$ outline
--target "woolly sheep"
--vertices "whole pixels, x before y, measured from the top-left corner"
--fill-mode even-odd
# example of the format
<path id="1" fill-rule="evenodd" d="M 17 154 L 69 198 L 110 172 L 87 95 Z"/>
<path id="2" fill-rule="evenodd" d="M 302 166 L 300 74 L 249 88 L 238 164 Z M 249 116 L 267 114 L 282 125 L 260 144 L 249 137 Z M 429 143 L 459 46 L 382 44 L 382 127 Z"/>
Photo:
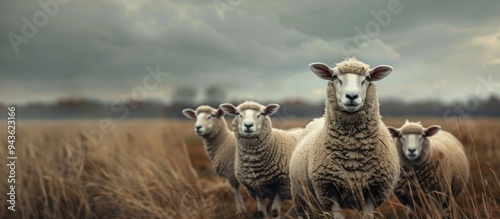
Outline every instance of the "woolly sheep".
<path id="1" fill-rule="evenodd" d="M 334 218 L 343 218 L 342 208 L 364 210 L 363 216 L 373 218 L 372 211 L 389 197 L 399 177 L 400 169 L 398 154 L 387 129 L 381 119 L 375 85 L 371 82 L 380 80 L 389 74 L 393 68 L 389 66 L 378 66 L 372 69 L 366 64 L 353 57 L 337 64 L 335 68 L 331 68 L 322 63 L 310 63 L 311 70 L 322 79 L 328 80 L 325 113 L 323 117 L 314 120 L 306 126 L 293 154 L 291 159 L 290 168 L 291 190 L 295 209 L 299 216 L 309 215 L 315 211 L 333 211 Z"/>
<path id="2" fill-rule="evenodd" d="M 445 216 L 446 211 L 450 203 L 451 196 L 456 197 L 461 194 L 465 187 L 469 177 L 469 170 L 468 161 L 461 143 L 451 134 L 445 131 L 441 130 L 440 126 L 434 125 L 424 128 L 420 123 L 410 122 L 407 120 L 402 127 L 398 129 L 391 127 L 388 128 L 394 140 L 399 153 L 402 164 L 403 171 L 394 192 L 398 199 L 414 213 L 418 214 L 423 212 L 425 207 L 435 208 L 441 217 Z M 435 205 L 429 206 L 433 201 Z"/>
<path id="3" fill-rule="evenodd" d="M 188 108 L 183 110 L 182 112 L 187 118 L 196 119 L 195 128 L 195 132 L 203 139 L 205 150 L 217 174 L 228 179 L 232 193 L 233 193 L 238 213 L 245 213 L 246 209 L 240 193 L 240 184 L 236 178 L 234 173 L 235 149 L 236 140 L 233 132 L 228 129 L 224 116 L 224 111 L 221 109 L 215 109 L 209 106 L 199 106 L 196 111 Z"/>
<path id="4" fill-rule="evenodd" d="M 278 217 L 283 199 L 291 199 L 290 190 L 290 181 L 288 175 L 288 167 L 290 158 L 298 138 L 302 129 L 298 128 L 287 131 L 273 128 L 270 117 L 278 110 L 279 105 L 275 104 L 271 104 L 264 106 L 258 103 L 251 101 L 247 101 L 242 103 L 237 107 L 230 104 L 223 104 L 219 106 L 228 114 L 235 116 L 232 123 L 233 130 L 237 139 L 235 169 L 236 177 L 245 187 L 251 196 L 257 200 L 258 208 L 258 216 L 262 218 L 267 218 L 267 212 L 265 207 L 264 198 L 273 199 L 272 210 L 273 219 Z"/>

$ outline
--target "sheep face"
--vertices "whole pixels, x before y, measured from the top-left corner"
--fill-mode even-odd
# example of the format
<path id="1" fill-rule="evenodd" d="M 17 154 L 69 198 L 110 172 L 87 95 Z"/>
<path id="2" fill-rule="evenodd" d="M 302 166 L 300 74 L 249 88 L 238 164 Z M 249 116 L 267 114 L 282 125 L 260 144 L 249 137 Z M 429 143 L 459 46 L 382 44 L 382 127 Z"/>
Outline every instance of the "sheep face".
<path id="1" fill-rule="evenodd" d="M 419 157 L 423 149 L 423 145 L 429 145 L 427 144 L 423 144 L 425 140 L 427 140 L 423 135 L 415 134 L 404 134 L 398 138 L 398 142 L 399 140 L 401 146 L 401 150 L 406 158 L 409 160 L 414 160 Z"/>
<path id="2" fill-rule="evenodd" d="M 338 105 L 342 109 L 348 112 L 354 112 L 360 109 L 363 105 L 369 81 L 368 80 L 368 75 L 362 75 L 347 73 L 349 74 L 340 74 L 334 76 L 333 83 L 335 87 L 336 93 L 336 97 Z"/>
<path id="3" fill-rule="evenodd" d="M 430 150 L 429 148 L 430 146 L 428 137 L 430 137 L 434 135 L 440 130 L 440 126 L 431 126 L 425 129 L 417 127 L 408 127 L 408 129 L 404 126 L 400 129 L 396 129 L 392 127 L 388 127 L 389 131 L 394 139 L 395 137 L 396 145 L 401 154 L 407 159 L 411 161 L 415 160 Z"/>
<path id="4" fill-rule="evenodd" d="M 328 65 L 321 63 L 311 63 L 310 68 L 316 75 L 322 79 L 330 81 L 335 87 L 337 104 L 340 110 L 348 112 L 355 112 L 359 110 L 363 107 L 365 100 L 367 89 L 371 82 L 380 80 L 386 76 L 392 71 L 392 67 L 388 66 L 378 66 L 373 69 L 369 69 L 364 66 L 361 66 L 352 72 L 343 72 L 344 69 L 335 68 L 331 69 Z"/>
<path id="5" fill-rule="evenodd" d="M 257 137 L 261 133 L 262 127 L 265 121 L 269 119 L 268 117 L 276 112 L 279 108 L 279 104 L 270 104 L 264 107 L 263 105 L 258 106 L 252 101 L 252 107 L 247 107 L 246 102 L 245 102 L 236 107 L 230 104 L 223 104 L 219 107 L 224 110 L 225 113 L 235 116 L 233 123 L 237 130 L 233 130 L 236 132 L 242 137 L 247 138 L 253 138 Z"/>
<path id="6" fill-rule="evenodd" d="M 221 122 L 225 122 L 226 121 L 222 121 L 222 119 L 224 115 L 224 111 L 221 109 L 215 109 L 211 108 L 210 110 L 206 110 L 206 106 L 205 108 L 199 109 L 197 111 L 190 109 L 184 109 L 182 112 L 186 117 L 192 119 L 196 119 L 195 125 L 194 126 L 194 130 L 197 135 L 201 136 L 205 136 L 209 135 L 214 131 L 215 123 Z"/>

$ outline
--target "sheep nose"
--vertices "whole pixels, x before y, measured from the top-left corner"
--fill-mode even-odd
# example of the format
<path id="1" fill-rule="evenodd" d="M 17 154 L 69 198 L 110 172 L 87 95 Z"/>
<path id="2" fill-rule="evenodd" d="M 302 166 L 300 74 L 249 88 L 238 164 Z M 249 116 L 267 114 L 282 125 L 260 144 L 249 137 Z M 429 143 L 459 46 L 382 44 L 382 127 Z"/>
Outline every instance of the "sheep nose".
<path id="1" fill-rule="evenodd" d="M 346 94 L 346 98 L 347 98 L 352 101 L 356 99 L 357 97 L 358 99 L 358 95 L 356 94 Z"/>
<path id="2" fill-rule="evenodd" d="M 247 129 L 252 127 L 254 125 L 252 124 L 245 123 L 244 125 Z"/>
<path id="3" fill-rule="evenodd" d="M 203 127 L 200 125 L 196 126 L 195 127 L 196 131 L 198 131 Z"/>
<path id="4" fill-rule="evenodd" d="M 413 153 L 417 150 L 415 149 L 409 149 L 407 150 L 411 153 Z"/>

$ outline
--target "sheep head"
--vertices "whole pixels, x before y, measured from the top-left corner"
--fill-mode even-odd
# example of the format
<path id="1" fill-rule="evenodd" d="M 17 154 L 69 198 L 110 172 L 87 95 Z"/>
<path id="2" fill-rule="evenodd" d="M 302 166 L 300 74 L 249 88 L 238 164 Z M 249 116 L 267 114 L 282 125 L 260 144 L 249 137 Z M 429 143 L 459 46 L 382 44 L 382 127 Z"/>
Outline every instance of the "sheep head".
<path id="1" fill-rule="evenodd" d="M 368 86 L 373 81 L 377 81 L 382 79 L 392 72 L 393 68 L 391 66 L 383 65 L 378 66 L 370 70 L 369 65 L 368 65 L 360 61 L 353 57 L 337 64 L 335 68 L 330 68 L 327 64 L 316 62 L 309 65 L 311 69 L 316 75 L 322 79 L 330 81 L 334 85 L 336 92 L 336 98 L 339 109 L 348 112 L 355 112 L 361 109 L 364 104 Z"/>
<path id="2" fill-rule="evenodd" d="M 214 130 L 216 123 L 226 122 L 222 119 L 225 113 L 222 109 L 215 109 L 209 106 L 200 106 L 195 110 L 188 108 L 181 111 L 188 118 L 192 119 L 196 119 L 194 127 L 195 133 L 200 136 L 206 136 L 211 134 Z"/>
<path id="3" fill-rule="evenodd" d="M 419 123 L 412 122 L 406 121 L 404 125 L 399 129 L 392 127 L 388 126 L 389 131 L 394 139 L 397 147 L 400 152 L 405 158 L 411 161 L 415 160 L 420 157 L 429 152 L 429 141 L 428 137 L 430 137 L 438 133 L 441 128 L 440 126 L 434 125 L 425 128 Z"/>
<path id="4" fill-rule="evenodd" d="M 245 138 L 253 138 L 257 137 L 261 133 L 263 125 L 266 121 L 270 122 L 269 116 L 275 113 L 279 108 L 279 104 L 271 104 L 264 106 L 258 103 L 251 101 L 247 101 L 242 103 L 236 107 L 231 104 L 226 103 L 220 105 L 220 108 L 229 115 L 235 116 L 233 123 L 233 131 L 237 132 L 238 135 Z"/>

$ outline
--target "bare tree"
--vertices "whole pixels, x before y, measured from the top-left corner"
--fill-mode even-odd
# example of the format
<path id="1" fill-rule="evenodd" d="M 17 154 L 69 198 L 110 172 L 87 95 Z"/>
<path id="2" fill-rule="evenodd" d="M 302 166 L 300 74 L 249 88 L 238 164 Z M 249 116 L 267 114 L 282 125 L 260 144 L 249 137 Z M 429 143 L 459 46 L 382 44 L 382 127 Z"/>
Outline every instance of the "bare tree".
<path id="1" fill-rule="evenodd" d="M 226 101 L 226 96 L 227 98 L 226 92 L 222 87 L 216 86 L 210 86 L 212 87 L 208 87 L 205 91 L 205 102 L 209 103 L 210 104 L 215 104 L 217 105 L 225 101 Z"/>
<path id="2" fill-rule="evenodd" d="M 178 89 L 174 91 L 172 96 L 172 100 L 174 104 L 183 105 L 194 105 L 197 93 L 198 92 L 194 89 L 189 87 L 179 87 Z"/>

